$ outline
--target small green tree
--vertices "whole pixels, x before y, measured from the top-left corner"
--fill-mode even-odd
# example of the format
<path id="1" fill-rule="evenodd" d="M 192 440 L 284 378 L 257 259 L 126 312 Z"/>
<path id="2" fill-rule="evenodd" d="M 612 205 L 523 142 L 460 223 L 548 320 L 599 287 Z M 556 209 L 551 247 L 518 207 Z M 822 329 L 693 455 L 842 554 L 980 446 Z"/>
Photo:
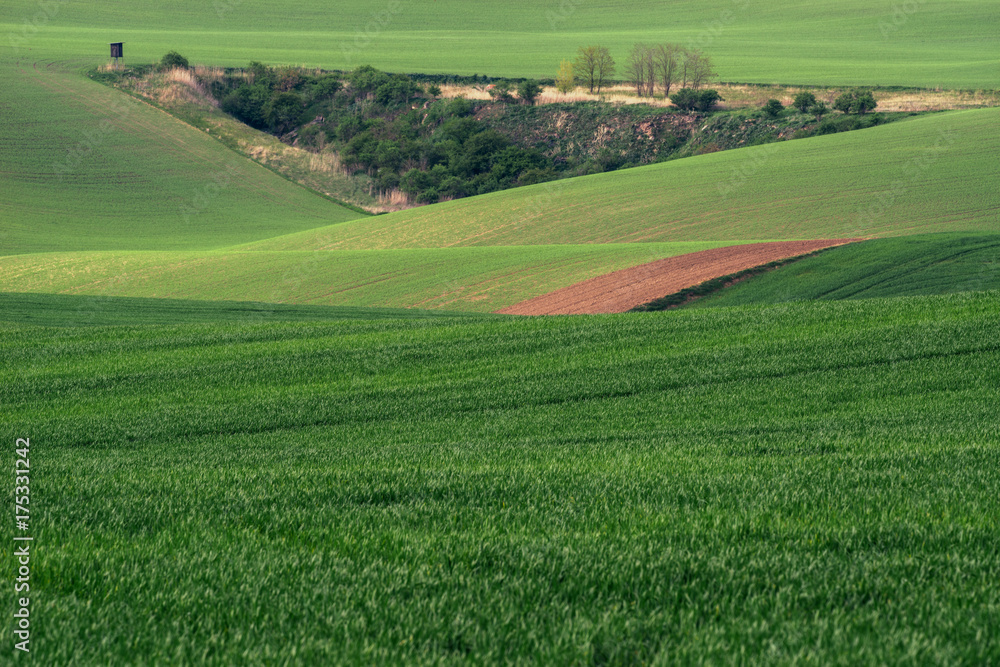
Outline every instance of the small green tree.
<path id="1" fill-rule="evenodd" d="M 813 93 L 806 91 L 800 91 L 795 97 L 793 103 L 793 107 L 797 108 L 800 112 L 805 113 L 816 104 L 817 100 Z"/>
<path id="2" fill-rule="evenodd" d="M 817 101 L 813 106 L 809 108 L 808 112 L 815 116 L 817 122 L 821 121 L 824 115 L 828 112 L 828 108 L 825 103 L 821 101 Z"/>
<path id="3" fill-rule="evenodd" d="M 511 93 L 512 86 L 509 81 L 501 81 L 492 85 L 488 90 L 489 95 L 495 100 L 493 101 L 508 103 L 513 101 L 513 97 Z"/>
<path id="4" fill-rule="evenodd" d="M 574 67 L 572 62 L 568 60 L 562 60 L 560 65 L 555 82 L 556 88 L 562 93 L 567 93 L 571 91 L 575 88 L 575 82 Z"/>
<path id="5" fill-rule="evenodd" d="M 541 88 L 537 81 L 528 79 L 520 83 L 517 90 L 518 96 L 523 102 L 529 105 L 533 105 L 541 92 Z"/>
<path id="6" fill-rule="evenodd" d="M 682 88 L 669 97 L 671 101 L 678 109 L 687 110 L 693 110 L 697 107 L 700 100 L 700 95 L 692 89 L 688 88 Z"/>
<path id="7" fill-rule="evenodd" d="M 170 51 L 162 57 L 160 64 L 160 68 L 165 70 L 168 69 L 178 68 L 187 69 L 189 68 L 189 63 L 187 59 L 175 51 Z"/>
<path id="8" fill-rule="evenodd" d="M 432 83 L 427 89 L 427 93 L 433 97 L 437 98 L 441 96 L 442 92 L 441 88 L 436 84 Z"/>
<path id="9" fill-rule="evenodd" d="M 698 102 L 698 110 L 704 112 L 711 111 L 717 103 L 724 100 L 716 90 L 712 89 L 707 89 L 700 92 Z"/>
<path id="10" fill-rule="evenodd" d="M 702 91 L 698 91 L 690 88 L 684 88 L 679 90 L 674 94 L 670 96 L 671 102 L 680 109 L 685 110 L 709 111 L 714 107 L 716 103 L 723 100 L 717 91 L 710 89 Z"/>
<path id="11" fill-rule="evenodd" d="M 851 109 L 862 116 L 869 111 L 873 111 L 878 105 L 873 93 L 869 90 L 859 92 Z"/>
<path id="12" fill-rule="evenodd" d="M 764 112 L 771 117 L 777 117 L 784 111 L 784 107 L 780 101 L 772 98 L 767 101 L 763 107 Z"/>
<path id="13" fill-rule="evenodd" d="M 833 107 L 837 110 L 844 112 L 846 114 L 854 114 L 863 115 L 869 111 L 874 110 L 877 106 L 877 102 L 874 97 L 873 93 L 869 90 L 855 90 L 841 94 L 835 101 Z"/>

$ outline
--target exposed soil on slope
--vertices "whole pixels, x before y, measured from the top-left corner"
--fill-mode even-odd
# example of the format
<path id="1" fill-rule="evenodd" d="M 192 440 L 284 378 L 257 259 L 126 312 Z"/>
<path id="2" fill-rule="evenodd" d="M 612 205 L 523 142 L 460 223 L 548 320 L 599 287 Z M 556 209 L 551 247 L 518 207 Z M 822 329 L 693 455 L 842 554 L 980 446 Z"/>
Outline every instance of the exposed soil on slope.
<path id="1" fill-rule="evenodd" d="M 668 258 L 599 276 L 513 305 L 495 312 L 506 314 L 536 315 L 620 313 L 662 297 L 709 280 L 778 260 L 860 240 L 856 239 L 827 239 L 823 240 L 788 241 L 737 245 L 707 250 Z"/>

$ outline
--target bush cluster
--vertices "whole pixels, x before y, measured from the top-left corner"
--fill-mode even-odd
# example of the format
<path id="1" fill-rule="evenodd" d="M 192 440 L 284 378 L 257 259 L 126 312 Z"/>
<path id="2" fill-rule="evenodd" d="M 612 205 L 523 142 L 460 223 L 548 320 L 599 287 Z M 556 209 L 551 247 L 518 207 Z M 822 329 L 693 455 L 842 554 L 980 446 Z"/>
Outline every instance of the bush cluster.
<path id="1" fill-rule="evenodd" d="M 670 97 L 671 102 L 680 109 L 690 111 L 700 111 L 704 112 L 711 111 L 717 102 L 724 100 L 715 89 L 697 90 L 689 88 L 682 88 L 672 95 Z"/>
<path id="2" fill-rule="evenodd" d="M 386 73 L 365 65 L 344 76 L 326 73 L 312 74 L 295 69 L 270 68 L 253 62 L 246 70 L 228 74 L 211 86 L 223 110 L 255 128 L 283 136 L 296 131 L 300 145 L 317 150 L 333 143 L 345 164 L 372 177 L 382 192 L 398 188 L 420 202 L 428 203 L 545 181 L 558 177 L 557 165 L 537 149 L 517 146 L 511 140 L 472 117 L 475 104 L 464 99 L 437 100 L 441 88 L 431 84 L 426 91 L 409 76 Z M 516 91 L 521 101 L 533 101 L 540 89 L 535 81 L 522 81 Z M 492 88 L 495 100 L 514 102 L 512 86 L 504 81 Z"/>

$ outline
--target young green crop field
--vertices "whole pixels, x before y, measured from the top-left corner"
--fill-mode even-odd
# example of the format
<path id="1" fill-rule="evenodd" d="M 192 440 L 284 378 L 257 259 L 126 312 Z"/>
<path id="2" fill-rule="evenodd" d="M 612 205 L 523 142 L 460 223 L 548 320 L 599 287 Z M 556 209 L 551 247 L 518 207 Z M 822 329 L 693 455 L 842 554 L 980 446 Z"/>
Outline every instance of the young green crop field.
<path id="1" fill-rule="evenodd" d="M 265 664 L 524 662 L 563 663 L 814 662 L 824 664 L 946 663 L 989 664 L 999 660 L 1000 424 L 995 403 L 1000 370 L 1000 293 L 990 293 L 592 317 L 332 320 L 289 322 L 233 319 L 216 323 L 50 328 L 0 323 L 0 427 L 5 441 L 31 437 L 33 551 L 33 659 L 41 664 L 172 663 Z M 63 303 L 83 325 L 92 322 L 82 299 Z M 133 309 L 127 301 L 108 300 L 102 310 Z"/>
<path id="2" fill-rule="evenodd" d="M 278 176 L 222 146 L 210 136 L 176 120 L 165 113 L 83 77 L 79 71 L 67 65 L 0 58 L 0 82 L 6 94 L 0 121 L 0 188 L 0 255 L 63 250 L 158 250 L 215 248 L 321 226 L 361 216 Z"/>
<path id="3" fill-rule="evenodd" d="M 283 322 L 363 319 L 368 320 L 384 319 L 401 320 L 445 317 L 454 318 L 467 315 L 459 312 L 418 309 L 404 309 L 309 306 L 254 302 L 181 300 L 176 299 L 33 293 L 0 293 L 0 321 L 10 324 L 24 324 L 49 327 L 72 327 L 153 324 L 211 324 L 279 321 Z M 487 316 L 476 314 L 480 319 Z"/>
<path id="4" fill-rule="evenodd" d="M 351 222 L 251 244 L 249 248 L 283 250 L 593 243 L 838 238 L 944 231 L 1000 232 L 1000 135 L 995 131 L 1000 121 L 1000 108 L 933 114 L 865 130 L 721 152 L 632 169 L 540 184 Z"/>
<path id="5" fill-rule="evenodd" d="M 348 69 L 367 63 L 391 71 L 554 77 L 560 60 L 573 57 L 578 47 L 593 43 L 605 44 L 622 63 L 635 42 L 675 42 L 703 48 L 716 59 L 720 76 L 726 81 L 853 85 L 898 85 L 957 88 L 996 88 L 1000 53 L 997 6 L 992 0 L 929 0 L 895 5 L 852 0 L 791 1 L 695 0 L 615 2 L 508 0 L 399 0 L 327 2 L 304 0 L 291 7 L 273 0 L 220 0 L 211 3 L 186 0 L 167 4 L 144 0 L 119 5 L 87 0 L 39 5 L 31 0 L 7 1 L 0 19 L 3 48 L 17 47 L 18 56 L 101 61 L 107 54 L 107 42 L 124 40 L 127 58 L 149 63 L 173 48 L 205 64 L 243 65 L 251 61 Z"/>
<path id="6" fill-rule="evenodd" d="M 146 252 L 43 253 L 0 258 L 0 283 L 6 291 L 188 299 L 281 302 L 346 306 L 397 307 L 490 312 L 599 275 L 668 257 L 732 244 L 728 243 L 691 243 L 611 244 L 341 251 L 177 252 Z"/>
<path id="7" fill-rule="evenodd" d="M 806 300 L 832 300 L 940 294 L 1000 289 L 1000 235 L 936 234 L 874 240 L 830 249 L 726 289 L 687 305 L 698 308 Z"/>
<path id="8" fill-rule="evenodd" d="M 0 11 L 0 416 L 3 443 L 30 437 L 31 654 L 37 664 L 1000 664 L 1000 340 L 1000 108 L 939 113 L 859 131 L 738 149 L 370 217 L 302 187 L 228 149 L 203 123 L 189 124 L 83 76 L 107 58 L 107 42 L 125 41 L 126 63 L 153 62 L 172 49 L 204 65 L 284 64 L 346 69 L 366 64 L 397 72 L 549 77 L 584 44 L 606 44 L 622 66 L 635 41 L 703 47 L 726 82 L 995 89 L 1000 85 L 1000 15 L 993 0 L 923 0 L 905 3 L 694 0 L 617 2 L 457 0 L 133 2 L 11 0 Z M 796 261 L 677 311 L 600 316 L 510 317 L 488 312 L 605 273 L 684 253 L 745 242 L 878 236 Z M 13 576 L 5 576 L 8 612 L 17 607 Z M 14 545 L 15 524 L 7 517 L 0 538 Z"/>

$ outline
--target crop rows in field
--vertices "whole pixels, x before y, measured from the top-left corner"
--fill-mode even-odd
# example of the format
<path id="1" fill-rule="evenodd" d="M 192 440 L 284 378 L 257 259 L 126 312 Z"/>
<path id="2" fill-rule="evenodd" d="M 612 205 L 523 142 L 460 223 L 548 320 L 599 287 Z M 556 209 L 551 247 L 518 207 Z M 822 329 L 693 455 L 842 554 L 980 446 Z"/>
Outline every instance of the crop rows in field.
<path id="1" fill-rule="evenodd" d="M 767 3 L 743 3 L 730 0 L 684 0 L 667 4 L 653 0 L 624 3 L 541 3 L 530 0 L 474 2 L 454 0 L 373 3 L 355 0 L 330 5 L 319 0 L 303 0 L 291 11 L 268 0 L 208 3 L 182 2 L 168 6 L 149 0 L 139 0 L 126 6 L 89 2 L 66 3 L 16 46 L 50 57 L 100 62 L 107 56 L 108 26 L 115 26 L 113 38 L 128 42 L 126 56 L 137 62 L 157 60 L 170 49 L 177 49 L 198 63 L 242 66 L 251 61 L 348 69 L 367 63 L 391 71 L 554 77 L 560 59 L 572 57 L 578 47 L 593 43 L 607 44 L 622 69 L 633 43 L 671 41 L 706 49 L 716 59 L 720 76 L 727 81 L 852 85 L 902 85 L 957 88 L 995 87 L 997 65 L 995 5 L 988 0 L 928 0 L 899 7 L 854 0 L 803 4 L 784 0 Z M 40 8 L 29 0 L 15 0 L 6 6 L 2 34 L 21 34 L 23 20 L 36 16 Z"/>
<path id="2" fill-rule="evenodd" d="M 1000 355 L 993 333 L 1000 324 L 997 293 L 986 294 L 597 317 L 270 322 L 53 329 L 2 324 L 0 386 L 4 438 L 29 423 L 39 436 L 31 451 L 45 471 L 38 478 L 39 608 L 36 658 L 50 663 L 127 661 L 139 652 L 151 661 L 230 663 L 247 656 L 278 657 L 291 647 L 304 662 L 612 661 L 722 661 L 740 650 L 751 661 L 996 662 L 998 474 L 995 392 Z"/>
<path id="3" fill-rule="evenodd" d="M 605 273 L 667 257 L 724 245 L 720 243 L 658 243 L 650 244 L 460 248 L 342 251 L 160 252 L 43 253 L 0 258 L 0 285 L 10 292 L 56 293 L 193 299 L 280 302 L 349 306 L 431 308 L 488 312 Z"/>
<path id="4" fill-rule="evenodd" d="M 709 307 L 819 299 L 830 300 L 939 294 L 1000 289 L 1000 235 L 936 234 L 874 240 L 830 250 L 757 277 L 692 303 L 690 307 Z"/>

